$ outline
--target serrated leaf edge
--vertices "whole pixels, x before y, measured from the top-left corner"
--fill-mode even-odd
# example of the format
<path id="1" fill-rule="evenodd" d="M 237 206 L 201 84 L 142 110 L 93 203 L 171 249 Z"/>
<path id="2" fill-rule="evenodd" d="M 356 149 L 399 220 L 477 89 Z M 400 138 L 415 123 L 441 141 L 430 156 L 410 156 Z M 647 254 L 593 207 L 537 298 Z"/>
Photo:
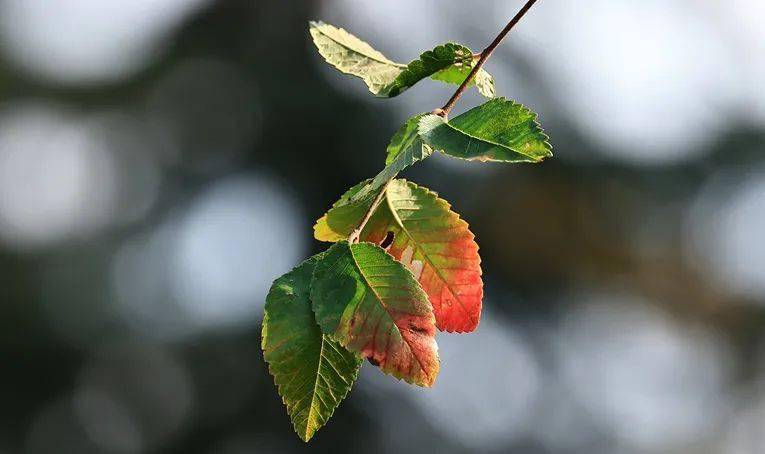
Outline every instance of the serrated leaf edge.
<path id="1" fill-rule="evenodd" d="M 418 383 L 404 376 L 399 377 L 391 373 L 378 368 L 382 372 L 386 375 L 392 376 L 400 381 L 402 380 L 408 383 L 422 387 L 431 387 L 434 383 L 439 371 L 436 371 L 436 376 L 431 377 L 418 358 L 413 352 L 409 343 L 404 342 L 412 355 L 416 358 L 418 363 L 429 381 L 428 383 Z M 417 285 L 418 290 L 422 293 L 425 299 L 429 301 L 426 294 L 412 272 L 400 262 L 383 250 L 385 254 L 397 263 L 401 265 L 401 267 L 405 272 Z M 382 299 L 372 286 L 367 277 L 361 269 L 351 247 L 350 250 L 356 267 L 365 280 L 365 285 L 371 289 L 380 303 L 384 305 Z M 357 244 L 364 243 L 375 247 L 382 250 L 377 244 L 364 241 Z M 400 335 L 404 338 L 398 326 L 394 321 L 393 325 Z M 436 357 L 440 365 L 440 358 L 436 349 Z M 435 317 L 432 313 L 432 306 L 431 313 L 433 316 L 435 326 Z M 387 306 L 385 306 L 388 314 Z"/>
<path id="2" fill-rule="evenodd" d="M 472 235 L 472 239 L 476 245 L 478 251 L 480 248 L 475 235 L 469 228 L 469 223 L 462 218 L 459 214 L 451 209 L 452 205 L 446 200 L 441 198 L 434 192 L 425 187 L 404 179 L 395 179 L 413 188 L 423 190 L 426 196 L 433 195 L 436 203 L 444 207 L 447 212 L 453 214 L 458 222 Z M 411 240 L 415 244 L 421 249 L 418 243 L 404 225 L 398 214 L 392 205 L 387 187 L 385 197 L 386 203 L 395 221 Z M 429 257 L 422 251 L 421 255 L 428 260 L 429 264 L 438 273 L 439 277 L 449 289 L 452 294 L 466 313 L 468 313 L 461 300 L 457 299 L 457 292 L 449 286 L 448 281 L 442 274 L 438 267 L 434 265 Z M 477 254 L 478 258 L 478 272 L 479 276 L 483 276 L 483 271 L 481 265 L 481 259 L 480 254 Z M 453 333 L 465 333 L 474 331 L 474 329 L 470 331 L 454 330 L 440 330 L 438 331 Z M 476 329 L 480 321 L 481 312 L 479 312 L 478 319 L 475 320 Z M 481 288 L 484 284 L 481 280 Z"/>
<path id="3" fill-rule="evenodd" d="M 261 351 L 269 373 L 272 378 L 278 394 L 282 402 L 286 414 L 289 419 L 294 431 L 303 441 L 307 443 L 323 425 L 318 427 L 314 427 L 310 434 L 308 433 L 310 425 L 306 423 L 306 433 L 301 433 L 289 410 L 287 398 L 283 391 L 286 384 L 280 384 L 276 382 L 276 376 L 271 363 L 265 360 L 267 336 L 268 312 L 264 312 L 261 330 Z M 358 378 L 363 361 L 361 356 L 350 350 L 346 350 L 359 359 L 359 363 L 355 371 L 351 380 L 351 384 L 343 395 L 338 398 L 338 405 L 331 409 L 327 416 L 325 424 L 329 421 L 339 407 L 351 391 L 353 383 L 355 383 Z M 332 337 L 322 332 L 322 345 L 320 349 L 319 365 L 324 357 L 324 346 L 328 339 L 342 346 L 340 342 L 336 340 Z M 308 420 L 313 412 L 314 403 L 319 375 L 319 367 L 317 364 L 317 377 L 313 387 Z M 289 274 L 295 271 L 311 258 L 309 258 L 300 263 L 283 275 Z M 281 276 L 276 278 L 269 289 L 269 294 Z M 310 311 L 314 312 L 312 306 Z M 317 323 L 320 331 L 322 330 Z M 321 260 L 320 256 L 317 260 Z"/>
<path id="4" fill-rule="evenodd" d="M 540 134 L 547 153 L 539 157 L 531 156 L 521 151 L 511 148 L 506 145 L 472 135 L 451 125 L 446 119 L 434 114 L 428 114 L 423 116 L 420 121 L 418 132 L 423 141 L 435 150 L 451 158 L 467 161 L 498 162 L 520 162 L 539 163 L 545 159 L 553 156 L 552 151 L 552 146 L 549 141 L 549 136 L 546 134 L 537 120 L 538 114 L 533 111 L 522 104 L 504 97 L 497 97 L 491 99 L 482 105 L 494 102 L 499 102 L 506 101 L 514 105 L 520 106 L 533 114 L 532 120 L 537 131 Z M 445 125 L 451 129 L 472 139 L 481 142 L 506 149 L 523 156 L 529 159 L 509 160 L 470 158 L 461 157 L 449 154 L 428 142 L 424 128 L 433 129 L 441 124 Z M 432 126 L 436 121 L 438 125 Z"/>
<path id="5" fill-rule="evenodd" d="M 386 371 L 379 367 L 376 368 L 384 374 L 405 382 L 414 385 L 426 388 L 431 387 L 434 383 L 440 370 L 440 359 L 437 348 L 435 352 L 436 359 L 438 360 L 439 368 L 436 372 L 435 376 L 431 377 L 411 348 L 410 344 L 404 341 L 404 343 L 409 351 L 416 359 L 421 369 L 429 381 L 425 383 L 417 382 L 405 376 L 397 376 L 392 372 Z M 345 240 L 341 240 L 334 243 L 331 247 L 344 243 L 348 246 L 355 267 L 364 280 L 364 285 L 371 290 L 379 303 L 385 307 L 385 312 L 390 316 L 386 306 L 380 296 L 375 290 L 362 270 L 357 260 L 353 251 L 352 245 Z M 370 245 L 381 250 L 392 260 L 400 266 L 416 285 L 417 289 L 421 292 L 426 301 L 430 302 L 426 294 L 412 272 L 399 261 L 394 258 L 376 244 L 368 241 L 364 241 L 354 244 L 363 244 Z M 332 338 L 345 348 L 348 346 L 330 334 L 324 333 Z M 394 321 L 392 325 L 403 339 L 406 339 L 401 333 L 400 329 Z M 431 314 L 434 326 L 436 326 L 435 319 L 431 305 Z"/>
<path id="6" fill-rule="evenodd" d="M 404 69 L 406 65 L 394 62 L 388 59 L 385 55 L 378 51 L 372 46 L 352 33 L 348 32 L 346 29 L 329 24 L 322 21 L 317 21 L 311 20 L 309 24 L 310 29 L 315 30 L 336 43 L 341 46 L 346 47 L 355 52 L 380 63 L 396 66 Z M 321 28 L 326 26 L 331 27 L 356 39 L 367 45 L 382 56 L 382 59 L 376 56 L 371 56 L 364 52 L 348 44 L 339 41 L 322 30 Z M 329 64 L 334 67 L 337 68 L 334 64 Z"/>

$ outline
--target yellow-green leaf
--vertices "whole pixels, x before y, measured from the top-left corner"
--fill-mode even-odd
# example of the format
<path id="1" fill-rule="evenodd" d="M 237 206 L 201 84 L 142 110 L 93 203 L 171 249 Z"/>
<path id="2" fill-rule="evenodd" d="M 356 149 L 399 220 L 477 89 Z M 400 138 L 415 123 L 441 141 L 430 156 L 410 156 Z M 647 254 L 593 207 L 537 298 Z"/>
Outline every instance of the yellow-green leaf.
<path id="1" fill-rule="evenodd" d="M 386 167 L 378 175 L 355 186 L 334 203 L 330 211 L 334 216 L 322 218 L 314 227 L 316 237 L 331 236 L 333 241 L 338 241 L 346 237 L 356 227 L 379 193 L 387 182 L 395 177 L 400 171 L 418 161 L 426 158 L 432 154 L 432 149 L 421 141 L 418 131 L 419 120 L 426 114 L 422 114 L 410 118 L 393 136 L 387 149 Z M 346 232 L 344 237 L 332 236 L 337 231 Z M 322 220 L 334 223 L 339 221 L 343 225 L 326 225 Z M 344 222 L 349 220 L 357 224 L 351 225 Z"/>
<path id="2" fill-rule="evenodd" d="M 309 30 L 319 52 L 327 62 L 342 72 L 362 79 L 375 96 L 387 98 L 397 96 L 421 80 L 428 77 L 452 84 L 462 83 L 475 62 L 472 52 L 467 47 L 454 43 L 446 43 L 424 52 L 416 59 L 407 64 L 395 63 L 365 42 L 343 29 L 321 22 L 310 22 Z M 476 85 L 481 94 L 490 97 L 494 95 L 493 79 L 483 70 L 479 77 L 471 83 Z"/>

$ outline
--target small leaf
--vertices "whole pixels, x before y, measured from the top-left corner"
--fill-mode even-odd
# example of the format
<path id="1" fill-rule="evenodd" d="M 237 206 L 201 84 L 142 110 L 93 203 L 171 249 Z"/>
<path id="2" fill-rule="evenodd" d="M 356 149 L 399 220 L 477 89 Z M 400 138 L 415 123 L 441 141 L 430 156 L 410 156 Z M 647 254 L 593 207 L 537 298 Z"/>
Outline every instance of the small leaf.
<path id="1" fill-rule="evenodd" d="M 428 77 L 454 84 L 461 84 L 474 64 L 472 52 L 467 47 L 454 43 L 443 44 L 422 53 L 419 58 L 406 65 L 391 61 L 381 53 L 373 49 L 370 45 L 344 30 L 322 22 L 310 22 L 309 30 L 317 48 L 326 61 L 342 72 L 361 78 L 373 94 L 379 97 L 395 97 L 421 80 Z M 478 90 L 486 96 L 490 96 L 486 85 L 477 84 Z M 481 80 L 492 77 L 485 73 Z M 493 80 L 490 92 L 493 97 Z"/>
<path id="2" fill-rule="evenodd" d="M 469 160 L 511 162 L 538 162 L 552 154 L 548 138 L 544 133 L 536 120 L 536 114 L 522 105 L 504 98 L 495 98 L 448 121 L 436 115 L 426 115 L 420 120 L 419 134 L 426 144 L 451 156 Z"/>
<path id="3" fill-rule="evenodd" d="M 399 129 L 392 137 L 390 142 L 387 148 L 386 165 L 395 164 L 397 161 L 403 163 L 397 166 L 399 168 L 397 172 L 410 165 L 429 156 L 433 152 L 426 146 L 422 147 L 423 143 L 419 136 L 418 128 L 420 120 L 425 114 L 420 114 L 411 118 L 403 125 Z"/>
<path id="4" fill-rule="evenodd" d="M 471 61 L 468 65 L 462 66 L 451 66 L 431 76 L 432 79 L 441 81 L 457 85 L 461 84 L 470 72 L 475 62 Z M 493 77 L 481 67 L 474 78 L 468 86 L 475 86 L 480 94 L 488 98 L 493 98 L 495 95 L 495 90 Z"/>
<path id="5" fill-rule="evenodd" d="M 387 86 L 391 84 L 402 71 L 405 66 L 391 61 L 381 53 L 373 49 L 370 45 L 344 30 L 325 23 L 311 21 L 309 29 L 316 47 L 325 60 L 343 73 L 350 74 L 362 78 L 371 92 L 377 95 Z"/>
<path id="6" fill-rule="evenodd" d="M 358 184 L 349 190 L 334 204 L 328 213 L 332 213 L 330 219 L 326 216 L 320 219 L 314 227 L 316 237 L 323 237 L 332 238 L 331 241 L 338 241 L 347 237 L 351 230 L 355 228 L 361 220 L 386 182 L 392 179 L 402 170 L 418 161 L 426 158 L 432 154 L 432 149 L 423 143 L 419 136 L 418 129 L 419 120 L 426 114 L 420 114 L 409 119 L 393 136 L 387 148 L 386 166 L 375 178 Z M 340 237 L 331 233 L 338 231 L 347 232 L 344 236 Z M 329 221 L 333 225 L 328 225 L 325 221 Z"/>
<path id="7" fill-rule="evenodd" d="M 346 239 L 350 234 L 359 224 L 367 211 L 373 202 L 374 194 L 369 194 L 364 198 L 360 200 L 356 197 L 360 191 L 369 186 L 372 180 L 368 179 L 354 186 L 341 196 L 339 200 L 335 202 L 328 212 L 315 223 L 314 228 L 314 236 L 317 240 L 335 242 Z"/>
<path id="8" fill-rule="evenodd" d="M 411 118 L 394 134 L 387 148 L 386 167 L 374 177 L 371 182 L 351 198 L 352 202 L 364 200 L 372 193 L 376 195 L 383 186 L 403 170 L 413 164 L 430 156 L 434 151 L 420 139 L 418 128 L 420 120 L 425 114 L 421 114 Z"/>
<path id="9" fill-rule="evenodd" d="M 275 281 L 267 297 L 262 333 L 262 346 L 265 359 L 298 435 L 305 441 L 309 440 L 317 430 L 325 424 L 351 388 L 358 375 L 361 359 L 321 332 L 312 311 L 310 299 L 310 283 L 315 265 L 321 259 L 321 254 L 309 259 Z"/>
<path id="10" fill-rule="evenodd" d="M 375 212 L 361 234 L 361 240 L 380 244 L 393 232 L 393 242 L 387 251 L 411 270 L 426 293 L 433 307 L 439 330 L 451 332 L 469 332 L 476 328 L 480 319 L 483 291 L 478 247 L 466 222 L 450 209 L 450 204 L 425 188 L 404 180 L 393 180 L 386 190 L 386 199 Z M 348 236 L 351 230 L 357 226 L 364 214 L 331 210 L 318 221 L 314 236 L 321 241 L 337 241 Z"/>
<path id="11" fill-rule="evenodd" d="M 312 283 L 311 297 L 317 321 L 324 333 L 330 335 L 348 349 L 368 358 L 384 372 L 421 386 L 431 386 L 440 370 L 435 337 L 435 321 L 431 306 L 425 294 L 410 272 L 378 246 L 370 243 L 349 244 L 346 240 L 332 246 L 315 268 Z"/>
<path id="12" fill-rule="evenodd" d="M 459 76 L 451 80 L 433 78 L 450 83 L 460 84 L 471 70 L 473 58 L 472 53 L 467 47 L 454 43 L 447 43 L 438 46 L 431 50 L 423 52 L 418 59 L 409 63 L 389 86 L 385 87 L 378 95 L 390 97 L 396 96 L 423 79 L 434 75 L 444 70 L 451 69 L 458 75 L 464 74 L 460 80 Z M 461 70 L 467 67 L 467 73 Z"/>

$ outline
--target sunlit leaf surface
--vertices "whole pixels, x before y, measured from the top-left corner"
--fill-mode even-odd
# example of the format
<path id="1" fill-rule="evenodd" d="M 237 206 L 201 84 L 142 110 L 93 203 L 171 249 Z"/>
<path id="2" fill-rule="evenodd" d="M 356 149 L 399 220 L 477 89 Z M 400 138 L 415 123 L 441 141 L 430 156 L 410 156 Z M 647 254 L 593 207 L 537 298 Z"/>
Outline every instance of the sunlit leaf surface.
<path id="1" fill-rule="evenodd" d="M 495 98 L 448 121 L 437 115 L 426 115 L 420 120 L 419 133 L 424 142 L 434 149 L 454 157 L 471 160 L 509 162 L 538 162 L 547 157 L 552 156 L 552 149 L 547 136 L 536 121 L 537 115 L 522 105 L 505 98 Z"/>
<path id="2" fill-rule="evenodd" d="M 387 251 L 411 270 L 427 294 L 434 311 L 439 329 L 451 332 L 469 332 L 477 327 L 480 317 L 483 291 L 480 262 L 477 245 L 467 223 L 451 210 L 449 204 L 434 193 L 425 188 L 404 180 L 394 180 L 387 187 L 384 201 L 377 209 L 361 235 L 360 239 L 380 244 L 392 232 L 393 240 Z M 315 238 L 324 241 L 338 241 L 345 238 L 358 225 L 366 210 L 355 210 L 348 208 L 334 208 L 317 222 L 315 229 Z M 344 194 L 341 199 L 349 198 L 364 182 Z"/>
<path id="3" fill-rule="evenodd" d="M 446 43 L 424 52 L 416 59 L 407 64 L 401 64 L 392 61 L 360 39 L 344 30 L 322 22 L 310 22 L 310 33 L 319 52 L 327 62 L 342 72 L 361 78 L 373 94 L 379 97 L 395 97 L 421 80 L 428 77 L 451 84 L 461 84 L 472 68 L 475 62 L 472 52 L 467 47 L 454 43 Z M 471 85 L 475 85 L 481 94 L 491 98 L 494 94 L 493 78 L 482 69 Z"/>
<path id="4" fill-rule="evenodd" d="M 439 372 L 439 361 L 435 339 L 436 325 L 431 306 L 425 294 L 411 272 L 376 245 L 369 243 L 350 244 L 346 241 L 341 241 L 332 246 L 316 267 L 311 286 L 311 297 L 317 321 L 324 333 L 330 335 L 347 348 L 367 358 L 384 372 L 421 386 L 432 386 Z"/>

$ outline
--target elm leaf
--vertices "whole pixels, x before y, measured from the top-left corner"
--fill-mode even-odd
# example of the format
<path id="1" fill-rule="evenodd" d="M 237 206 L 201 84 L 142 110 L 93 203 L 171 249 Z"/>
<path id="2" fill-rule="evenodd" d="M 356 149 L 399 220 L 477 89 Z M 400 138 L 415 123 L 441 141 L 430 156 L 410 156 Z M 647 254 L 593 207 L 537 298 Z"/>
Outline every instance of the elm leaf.
<path id="1" fill-rule="evenodd" d="M 322 333 L 313 315 L 310 298 L 310 283 L 314 269 L 322 253 L 307 260 L 288 273 L 275 280 L 267 297 L 262 332 L 262 347 L 265 358 L 296 432 L 304 441 L 308 441 L 318 429 L 325 424 L 350 390 L 357 377 L 362 360 L 330 337 Z"/>
<path id="2" fill-rule="evenodd" d="M 369 243 L 350 244 L 345 240 L 333 245 L 315 268 L 311 285 L 311 298 L 316 319 L 323 332 L 340 342 L 344 347 L 367 358 L 385 373 L 419 386 L 432 386 L 440 368 L 435 339 L 435 320 L 430 303 L 411 272 L 376 245 Z"/>
<path id="3" fill-rule="evenodd" d="M 309 27 L 310 33 L 319 52 L 327 62 L 342 72 L 362 78 L 372 93 L 376 95 L 383 91 L 385 87 L 390 85 L 403 70 L 406 66 L 392 61 L 363 41 L 343 29 L 321 22 L 311 21 Z"/>
<path id="4" fill-rule="evenodd" d="M 442 70 L 434 74 L 431 78 L 448 83 L 457 85 L 461 84 L 470 72 L 475 62 L 471 60 L 470 64 L 459 66 L 453 65 Z M 493 98 L 495 95 L 495 89 L 493 77 L 488 72 L 481 68 L 468 86 L 475 86 L 481 95 L 488 98 Z"/>
<path id="5" fill-rule="evenodd" d="M 510 162 L 538 162 L 547 157 L 552 156 L 551 146 L 546 135 L 536 121 L 537 115 L 522 105 L 505 98 L 495 98 L 448 121 L 438 115 L 425 115 L 420 121 L 419 130 L 420 136 L 426 144 L 450 156 L 468 160 Z"/>
<path id="6" fill-rule="evenodd" d="M 376 196 L 381 188 L 389 181 L 396 177 L 401 171 L 413 164 L 430 156 L 434 152 L 428 145 L 424 144 L 419 135 L 419 122 L 425 114 L 421 114 L 411 118 L 394 134 L 387 148 L 386 165 L 369 183 L 349 200 L 353 203 L 368 199 L 370 195 Z"/>
<path id="7" fill-rule="evenodd" d="M 398 168 L 397 173 L 417 161 L 424 159 L 430 155 L 432 151 L 426 144 L 425 146 L 420 138 L 418 129 L 420 120 L 425 114 L 420 114 L 411 118 L 393 135 L 387 148 L 386 165 L 394 165 Z"/>
<path id="8" fill-rule="evenodd" d="M 447 43 L 422 53 L 419 58 L 409 63 L 389 86 L 385 87 L 383 91 L 377 94 L 379 96 L 392 97 L 396 96 L 426 77 L 431 77 L 444 70 L 453 69 L 459 74 L 465 73 L 463 77 L 446 80 L 433 77 L 434 79 L 457 84 L 461 83 L 468 74 L 461 70 L 466 67 L 468 73 L 472 65 L 473 58 L 471 50 L 466 47 L 455 43 Z"/>
<path id="9" fill-rule="evenodd" d="M 393 242 L 387 249 L 388 253 L 410 269 L 426 293 L 433 308 L 438 328 L 443 331 L 454 332 L 469 332 L 474 330 L 479 323 L 482 303 L 483 288 L 478 247 L 467 223 L 451 210 L 449 204 L 434 193 L 425 188 L 404 180 L 393 180 L 386 189 L 385 201 L 378 207 L 360 235 L 361 240 L 380 244 L 392 234 Z M 315 238 L 321 241 L 337 241 L 347 236 L 357 226 L 364 214 L 338 210 L 331 210 L 315 224 Z"/>
<path id="10" fill-rule="evenodd" d="M 320 241 L 336 242 L 346 239 L 355 228 L 359 225 L 365 214 L 372 204 L 375 196 L 371 193 L 360 199 L 357 197 L 360 192 L 369 186 L 372 180 L 368 179 L 357 184 L 343 194 L 337 202 L 335 202 L 328 212 L 315 223 L 314 228 L 314 237 Z"/>
<path id="11" fill-rule="evenodd" d="M 462 83 L 475 62 L 472 52 L 465 46 L 454 43 L 446 43 L 424 52 L 416 59 L 405 65 L 394 62 L 365 42 L 343 29 L 321 22 L 310 22 L 309 31 L 319 52 L 326 61 L 341 72 L 361 78 L 373 94 L 378 97 L 388 98 L 397 96 L 423 79 L 428 77 L 453 84 Z M 487 72 L 480 79 L 484 83 L 472 82 L 484 96 L 493 96 L 493 81 Z"/>
<path id="12" fill-rule="evenodd" d="M 358 184 L 345 193 L 329 210 L 332 216 L 323 218 L 334 225 L 328 225 L 320 220 L 314 227 L 315 237 L 332 238 L 328 241 L 338 241 L 345 238 L 359 223 L 379 192 L 388 181 L 393 179 L 399 172 L 418 161 L 426 158 L 432 154 L 432 149 L 420 139 L 418 131 L 419 120 L 426 114 L 421 114 L 411 118 L 394 134 L 387 148 L 386 166 L 376 177 Z M 338 236 L 332 232 L 348 232 L 343 236 Z"/>

